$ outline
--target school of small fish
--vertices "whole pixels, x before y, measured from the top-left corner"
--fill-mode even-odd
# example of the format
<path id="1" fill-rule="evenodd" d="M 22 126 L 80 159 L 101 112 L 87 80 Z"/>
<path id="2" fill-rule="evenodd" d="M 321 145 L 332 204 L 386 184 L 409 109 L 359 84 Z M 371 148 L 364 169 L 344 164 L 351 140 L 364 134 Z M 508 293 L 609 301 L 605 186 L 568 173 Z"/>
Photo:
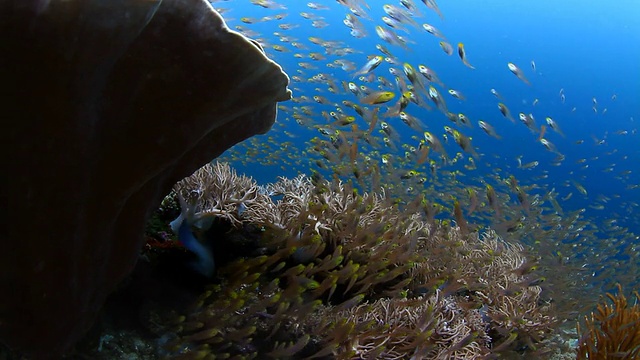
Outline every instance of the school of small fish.
<path id="1" fill-rule="evenodd" d="M 509 88 L 496 89 L 496 84 L 476 84 L 492 100 L 483 111 L 467 107 L 471 97 L 464 83 L 444 83 L 451 74 L 435 72 L 442 62 L 459 62 L 459 73 L 483 71 L 479 47 L 448 39 L 443 30 L 447 21 L 435 0 L 402 0 L 385 4 L 364 0 L 310 1 L 300 13 L 289 9 L 301 7 L 295 0 L 249 0 L 254 6 L 246 12 L 263 16 L 244 17 L 245 1 L 211 1 L 232 28 L 260 42 L 269 56 L 279 62 L 290 76 L 294 97 L 290 103 L 280 103 L 277 124 L 265 137 L 254 137 L 226 153 L 221 159 L 255 170 L 255 164 L 280 170 L 283 176 L 294 176 L 298 173 L 352 181 L 366 191 L 383 190 L 407 203 L 421 193 L 428 201 L 429 217 L 455 218 L 456 223 L 491 227 L 501 235 L 535 247 L 540 256 L 554 257 L 560 263 L 581 262 L 584 280 L 605 287 L 612 281 L 638 286 L 640 261 L 638 236 L 629 229 L 640 229 L 640 187 L 638 154 L 622 154 L 609 145 L 613 137 L 640 143 L 633 118 L 626 121 L 628 128 L 594 132 L 585 139 L 575 124 L 582 120 L 545 112 L 545 104 L 560 104 L 576 114 L 577 108 L 590 107 L 590 116 L 604 123 L 608 107 L 615 107 L 618 94 L 610 94 L 608 98 L 574 99 L 562 88 L 551 97 L 537 87 L 544 63 L 518 59 L 494 66 L 512 80 Z M 601 169 L 596 174 L 610 174 L 607 185 L 591 181 L 593 168 Z M 525 89 L 534 89 L 538 97 L 520 100 L 513 94 Z M 552 167 L 565 169 L 566 178 L 554 178 Z M 621 258 L 627 259 L 624 265 L 611 266 Z M 619 204 L 614 208 L 607 205 L 611 200 Z"/>

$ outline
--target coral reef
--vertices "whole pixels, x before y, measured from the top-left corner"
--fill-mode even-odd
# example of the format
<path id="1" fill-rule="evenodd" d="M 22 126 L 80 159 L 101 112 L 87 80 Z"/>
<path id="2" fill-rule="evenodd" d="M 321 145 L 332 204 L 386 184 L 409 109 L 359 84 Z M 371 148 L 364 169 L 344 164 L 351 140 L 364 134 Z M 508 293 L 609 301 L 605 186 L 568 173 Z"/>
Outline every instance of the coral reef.
<path id="1" fill-rule="evenodd" d="M 578 323 L 578 332 L 580 336 L 577 349 L 577 359 L 623 359 L 628 360 L 640 358 L 640 303 L 640 296 L 638 292 L 634 293 L 636 300 L 633 306 L 629 305 L 619 283 L 617 296 L 607 292 L 607 297 L 612 303 L 604 301 L 598 305 L 597 312 L 592 313 L 590 317 L 585 317 L 584 333 Z"/>
<path id="2" fill-rule="evenodd" d="M 1 47 L 0 74 L 4 91 L 0 103 L 8 121 L 3 132 L 6 211 L 0 256 L 0 341 L 13 349 L 38 358 L 58 357 L 87 331 L 108 295 L 136 264 L 143 241 L 144 226 L 149 214 L 177 181 L 247 137 L 269 130 L 275 119 L 277 101 L 289 100 L 288 79 L 279 66 L 267 58 L 256 43 L 229 29 L 206 0 L 146 1 L 66 1 L 10 0 L 0 2 Z"/>
<path id="3" fill-rule="evenodd" d="M 188 204 L 192 204 L 196 223 L 207 223 L 214 217 L 222 217 L 237 225 L 241 223 L 239 213 L 249 204 L 260 202 L 260 197 L 265 201 L 264 195 L 258 192 L 258 186 L 250 178 L 243 176 L 238 176 L 235 171 L 226 163 L 215 162 L 207 164 L 188 177 L 177 183 L 175 187 L 176 194 L 182 197 Z"/>
<path id="4" fill-rule="evenodd" d="M 402 206 L 382 193 L 361 193 L 349 184 L 306 178 L 282 179 L 274 184 L 259 187 L 251 178 L 239 177 L 227 164 L 215 163 L 206 166 L 178 184 L 174 190 L 197 202 L 198 214 L 226 219 L 238 231 L 252 231 L 260 236 L 255 245 L 258 254 L 230 259 L 218 269 L 216 284 L 210 286 L 189 312 L 176 320 L 178 337 L 167 349 L 177 358 L 192 359 L 213 355 L 246 358 L 331 358 L 344 359 L 367 358 L 393 359 L 412 358 L 439 359 L 452 358 L 469 359 L 490 355 L 515 353 L 542 357 L 544 344 L 556 324 L 551 305 L 541 300 L 540 278 L 536 274 L 535 259 L 519 244 L 507 243 L 490 230 L 481 235 L 463 232 L 456 226 L 437 220 L 426 222 L 425 199 L 418 196 L 414 202 Z M 223 188 L 227 197 L 216 198 Z"/>

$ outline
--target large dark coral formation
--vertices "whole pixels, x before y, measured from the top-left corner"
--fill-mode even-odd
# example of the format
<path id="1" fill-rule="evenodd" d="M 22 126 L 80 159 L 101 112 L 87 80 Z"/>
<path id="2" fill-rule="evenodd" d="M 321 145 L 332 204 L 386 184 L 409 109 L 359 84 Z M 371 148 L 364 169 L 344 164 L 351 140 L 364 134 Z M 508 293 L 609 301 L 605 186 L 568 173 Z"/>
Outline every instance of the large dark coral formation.
<path id="1" fill-rule="evenodd" d="M 259 187 L 252 179 L 237 175 L 227 164 L 215 163 L 206 166 L 178 184 L 174 190 L 196 205 L 196 216 L 205 219 L 211 216 L 226 219 L 238 229 L 256 228 L 261 235 L 259 254 L 237 258 L 220 267 L 217 275 L 219 282 L 209 288 L 194 306 L 192 312 L 178 318 L 178 337 L 168 349 L 177 358 L 194 359 L 210 354 L 248 358 L 317 358 L 442 359 L 446 358 L 471 359 L 482 355 L 515 353 L 540 354 L 540 346 L 557 323 L 550 304 L 543 302 L 533 260 L 519 244 L 505 242 L 493 232 L 467 234 L 440 221 L 425 222 L 424 198 L 401 207 L 383 193 L 361 193 L 347 183 L 320 181 L 313 182 L 308 178 L 282 179 L 274 184 Z"/>
<path id="2" fill-rule="evenodd" d="M 631 307 L 623 292 L 622 288 L 619 284 L 617 296 L 607 292 L 607 297 L 611 303 L 604 301 L 597 306 L 597 311 L 592 313 L 590 317 L 585 317 L 584 332 L 581 331 L 580 325 L 578 325 L 578 332 L 580 336 L 577 349 L 577 359 L 621 359 L 628 360 L 640 358 L 640 294 L 635 292 L 635 302 Z"/>
<path id="3" fill-rule="evenodd" d="M 0 2 L 1 49 L 0 69 L 3 91 L 0 102 L 6 122 L 2 135 L 5 180 L 4 193 L 7 197 L 0 256 L 0 341 L 15 349 L 40 357 L 56 357 L 80 338 L 92 322 L 108 294 L 135 265 L 141 247 L 146 217 L 176 182 L 238 142 L 257 133 L 265 133 L 275 121 L 276 102 L 289 99 L 288 79 L 279 66 L 265 57 L 258 45 L 226 27 L 223 21 L 206 0 L 144 1 L 61 1 L 19 0 Z"/>

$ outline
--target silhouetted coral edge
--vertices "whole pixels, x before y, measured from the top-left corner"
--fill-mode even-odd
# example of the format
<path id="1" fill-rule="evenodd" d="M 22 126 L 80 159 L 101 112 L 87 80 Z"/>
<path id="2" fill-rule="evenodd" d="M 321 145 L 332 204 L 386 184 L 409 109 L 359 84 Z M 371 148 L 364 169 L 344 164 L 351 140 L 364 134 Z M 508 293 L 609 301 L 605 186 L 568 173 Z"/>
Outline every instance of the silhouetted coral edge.
<path id="1" fill-rule="evenodd" d="M 6 136 L 7 181 L 5 187 L 10 209 L 6 222 L 13 224 L 0 253 L 0 318 L 0 341 L 12 349 L 39 358 L 59 358 L 81 339 L 96 319 L 106 299 L 135 266 L 142 246 L 145 221 L 174 183 L 246 138 L 269 131 L 276 119 L 276 102 L 291 99 L 288 76 L 250 39 L 228 28 L 210 3 L 204 0 L 154 1 L 64 1 L 10 0 L 1 2 L 3 36 L 2 77 L 5 89 L 2 106 L 14 121 L 7 123 Z"/>

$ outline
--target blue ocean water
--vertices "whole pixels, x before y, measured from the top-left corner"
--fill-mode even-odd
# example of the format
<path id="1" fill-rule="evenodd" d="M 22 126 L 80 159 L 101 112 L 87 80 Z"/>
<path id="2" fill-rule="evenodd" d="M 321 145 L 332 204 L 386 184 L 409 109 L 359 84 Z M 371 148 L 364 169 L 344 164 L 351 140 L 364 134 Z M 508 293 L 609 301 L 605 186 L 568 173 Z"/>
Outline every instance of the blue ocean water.
<path id="1" fill-rule="evenodd" d="M 427 164 L 398 160 L 390 167 L 381 163 L 381 154 L 392 153 L 400 159 L 423 138 L 422 133 L 408 127 L 396 117 L 382 118 L 399 133 L 392 149 L 379 143 L 370 146 L 359 139 L 358 162 L 368 156 L 379 165 L 383 172 L 400 174 L 414 168 L 428 180 L 422 184 L 402 180 L 396 175 L 387 176 L 395 182 L 385 185 L 397 188 L 434 187 L 446 193 L 438 201 L 450 205 L 447 193 L 461 198 L 469 187 L 484 195 L 484 184 L 491 184 L 504 194 L 504 207 L 518 208 L 518 200 L 505 183 L 512 175 L 540 210 L 524 237 L 554 236 L 553 229 L 563 228 L 562 235 L 542 246 L 552 247 L 559 243 L 569 244 L 575 251 L 574 257 L 593 269 L 593 278 L 606 268 L 616 267 L 620 270 L 607 272 L 605 289 L 617 282 L 637 288 L 639 272 L 640 196 L 640 46 L 640 3 L 630 0 L 613 3 L 574 1 L 442 1 L 438 3 L 442 18 L 420 1 L 414 1 L 419 11 L 411 16 L 418 24 L 429 23 L 441 31 L 452 46 L 463 43 L 468 61 L 475 69 L 465 66 L 456 53 L 448 57 L 438 45 L 441 40 L 419 27 L 402 24 L 409 32 L 397 31 L 407 42 L 406 48 L 386 43 L 376 35 L 375 26 L 387 27 L 381 20 L 385 3 L 403 7 L 398 1 L 349 1 L 362 9 L 365 16 L 359 17 L 367 32 L 367 37 L 354 38 L 343 22 L 350 9 L 335 1 L 315 1 L 328 9 L 315 10 L 303 1 L 286 0 L 262 2 L 267 8 L 247 1 L 214 1 L 213 6 L 221 10 L 230 28 L 241 30 L 262 43 L 268 56 L 277 61 L 290 76 L 300 76 L 291 82 L 295 102 L 284 103 L 272 131 L 238 145 L 220 157 L 260 183 L 273 182 L 279 175 L 288 177 L 320 170 L 328 177 L 333 169 L 318 169 L 315 161 L 322 158 L 312 148 L 314 138 L 329 140 L 318 128 L 347 132 L 351 129 L 334 124 L 321 115 L 339 108 L 347 114 L 357 116 L 356 124 L 360 130 L 367 130 L 369 123 L 341 102 L 346 100 L 358 103 L 358 98 L 344 89 L 342 83 L 351 81 L 374 88 L 380 84 L 376 81 L 367 84 L 352 75 L 373 55 L 383 55 L 375 46 L 382 43 L 398 59 L 399 65 L 384 63 L 371 72 L 394 83 L 389 67 L 402 68 L 402 63 L 423 64 L 434 70 L 446 86 L 435 86 L 445 99 L 449 112 L 465 114 L 471 121 L 471 127 L 453 123 L 431 103 L 432 111 L 411 103 L 405 110 L 422 121 L 424 128 L 444 141 L 450 159 L 461 151 L 460 161 L 437 166 L 439 171 L 449 172 L 446 176 L 436 175 Z M 449 133 L 444 139 L 444 126 L 452 127 L 469 137 L 479 156 L 469 163 L 470 154 L 462 152 Z M 490 137 L 477 126 L 478 119 L 491 123 L 501 139 Z M 303 105 L 310 108 L 312 121 L 299 124 L 294 120 Z M 517 117 L 520 112 L 533 115 L 536 123 L 535 132 L 526 127 Z M 508 70 L 508 62 L 516 63 L 531 84 L 527 85 Z M 357 69 L 347 71 L 327 65 L 337 60 L 353 61 Z M 310 80 L 316 74 L 323 74 L 336 84 L 338 92 L 331 93 L 327 82 Z M 499 113 L 498 102 L 506 104 L 515 120 L 511 122 Z M 312 27 L 312 20 L 300 16 L 303 11 L 328 24 L 322 28 Z M 397 96 L 392 102 L 367 107 L 380 107 L 380 115 L 401 96 L 398 88 L 390 88 Z M 310 42 L 310 36 L 337 43 L 325 48 Z M 563 133 L 553 131 L 545 122 L 546 117 L 554 118 Z M 557 152 L 548 151 L 538 140 L 543 136 L 557 148 Z M 449 88 L 460 91 L 467 100 L 458 100 L 446 93 Z M 282 19 L 242 22 L 242 18 L 261 18 L 282 15 Z M 332 104 L 320 104 L 313 101 L 313 95 L 325 96 Z M 553 196 L 562 208 L 560 213 L 548 204 Z M 351 48 L 353 53 L 334 55 L 331 50 Z M 320 53 L 327 59 L 315 60 L 309 58 L 310 53 Z M 526 169 L 518 166 L 535 162 L 539 165 Z M 302 68 L 301 62 L 311 64 L 315 69 Z M 481 224 L 487 217 L 470 217 Z M 495 98 L 490 89 L 496 89 L 502 99 Z M 428 158 L 437 161 L 437 154 L 432 151 Z M 282 46 L 287 51 L 277 51 L 273 45 Z M 296 48 L 291 42 L 297 42 L 305 48 Z M 580 220 L 568 221 L 575 214 Z"/>

